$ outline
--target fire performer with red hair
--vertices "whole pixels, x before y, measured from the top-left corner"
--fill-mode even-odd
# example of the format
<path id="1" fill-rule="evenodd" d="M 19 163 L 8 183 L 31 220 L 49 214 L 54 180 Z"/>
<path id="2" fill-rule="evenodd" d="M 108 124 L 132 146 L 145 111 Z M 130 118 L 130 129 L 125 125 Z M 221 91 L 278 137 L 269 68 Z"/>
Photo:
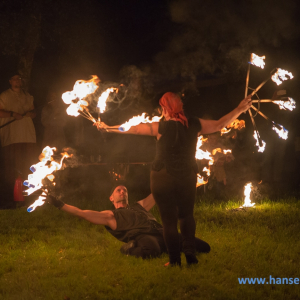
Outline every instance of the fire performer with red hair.
<path id="1" fill-rule="evenodd" d="M 196 227 L 193 212 L 195 198 L 197 166 L 195 160 L 195 155 L 197 138 L 199 134 L 209 134 L 219 131 L 235 120 L 240 114 L 248 110 L 251 106 L 252 102 L 250 96 L 241 101 L 239 105 L 233 110 L 218 120 L 206 120 L 194 117 L 187 119 L 183 110 L 183 103 L 178 95 L 167 91 L 159 101 L 164 118 L 158 122 L 137 125 L 131 127 L 128 131 L 122 132 L 116 126 L 110 127 L 103 123 L 96 123 L 97 128 L 111 132 L 156 136 L 157 140 L 156 156 L 152 166 L 151 177 L 151 191 L 158 206 L 163 225 L 165 243 L 166 243 L 169 255 L 169 262 L 171 266 L 181 265 L 180 245 L 177 224 L 179 219 L 181 233 L 183 240 L 183 245 L 182 250 L 186 258 L 187 264 L 194 264 L 198 263 L 195 253 L 195 231 Z"/>

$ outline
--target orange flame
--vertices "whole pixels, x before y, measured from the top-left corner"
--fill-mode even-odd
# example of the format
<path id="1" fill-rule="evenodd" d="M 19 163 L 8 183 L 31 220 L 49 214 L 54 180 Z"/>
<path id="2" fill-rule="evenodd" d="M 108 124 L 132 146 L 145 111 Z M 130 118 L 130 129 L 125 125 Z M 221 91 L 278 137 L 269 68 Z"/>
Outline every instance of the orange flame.
<path id="1" fill-rule="evenodd" d="M 53 147 L 46 146 L 43 150 L 40 156 L 39 155 L 40 162 L 34 165 L 30 168 L 33 173 L 28 175 L 28 180 L 25 180 L 24 183 L 28 188 L 25 192 L 29 195 L 38 190 L 42 188 L 43 186 L 42 180 L 47 177 L 51 181 L 53 181 L 55 177 L 52 173 L 62 168 L 63 159 L 71 156 L 67 153 L 62 153 L 61 159 L 59 163 L 54 161 L 52 157 L 57 148 Z M 30 212 L 34 210 L 37 205 L 35 201 L 29 208 L 28 208 Z M 37 203 L 41 203 L 41 195 L 38 200 L 35 200 L 39 202 Z"/>
<path id="2" fill-rule="evenodd" d="M 254 131 L 254 135 L 253 135 L 256 141 L 256 145 L 258 148 L 258 152 L 262 152 L 260 153 L 264 152 L 266 144 L 262 139 L 262 146 L 260 146 L 257 133 L 258 132 Z"/>
<path id="3" fill-rule="evenodd" d="M 292 73 L 282 69 L 278 68 L 276 73 L 273 74 L 271 78 L 277 85 L 279 85 L 284 81 L 290 79 L 294 78 L 293 77 Z M 288 79 L 286 76 L 286 75 L 290 77 Z"/>
<path id="4" fill-rule="evenodd" d="M 285 129 L 282 125 L 278 124 L 276 125 L 282 128 L 279 130 L 274 124 L 272 128 L 276 133 L 277 133 L 279 137 L 285 140 L 288 138 L 288 130 Z"/>
<path id="5" fill-rule="evenodd" d="M 77 80 L 74 85 L 73 89 L 74 90 L 63 93 L 62 96 L 63 101 L 67 104 L 71 104 L 72 100 L 74 100 L 77 98 L 82 99 L 89 95 L 90 94 L 94 93 L 98 87 L 98 85 L 97 85 L 100 81 L 98 77 L 96 75 L 92 75 L 92 78 L 89 80 Z"/>
<path id="6" fill-rule="evenodd" d="M 195 158 L 199 160 L 205 159 L 210 161 L 213 160 L 213 159 L 210 152 L 206 150 L 207 151 L 203 151 L 203 150 L 199 148 L 204 144 L 202 143 L 207 141 L 207 139 L 204 139 L 202 135 L 200 136 L 199 136 L 197 140 L 196 151 Z"/>
<path id="7" fill-rule="evenodd" d="M 296 107 L 296 103 L 293 98 L 288 98 L 288 100 L 287 101 L 279 100 L 275 100 L 272 102 L 280 106 L 278 107 L 281 109 L 287 110 L 285 109 L 287 109 L 291 111 L 295 109 Z"/>
<path id="8" fill-rule="evenodd" d="M 211 151 L 211 154 L 208 150 L 204 151 L 200 148 L 203 144 L 203 142 L 205 142 L 209 139 L 204 139 L 203 136 L 199 136 L 197 140 L 196 152 L 195 157 L 198 161 L 203 159 L 208 160 L 208 162 L 209 168 L 205 167 L 204 167 L 202 171 L 206 172 L 206 176 L 209 177 L 211 172 L 210 170 L 210 166 L 212 166 L 215 162 L 214 156 L 218 153 L 224 154 L 227 155 L 228 153 L 231 154 L 232 150 L 228 149 L 229 150 L 223 150 L 220 148 L 216 148 Z M 207 184 L 208 180 L 204 180 L 204 177 L 199 174 L 197 174 L 197 187 L 201 186 L 199 185 Z"/>
<path id="9" fill-rule="evenodd" d="M 99 109 L 101 114 L 102 113 L 105 111 L 106 107 L 106 102 L 110 93 L 114 91 L 116 91 L 117 93 L 118 89 L 116 88 L 109 88 L 107 89 L 102 93 L 98 99 L 98 103 L 97 106 Z"/>
<path id="10" fill-rule="evenodd" d="M 204 185 L 208 183 L 208 180 L 205 181 L 203 176 L 202 176 L 199 174 L 197 174 L 197 180 L 196 187 L 198 187 L 202 185 Z"/>
<path id="11" fill-rule="evenodd" d="M 238 130 L 240 130 L 245 127 L 245 121 L 243 120 L 239 120 L 237 119 L 235 120 L 230 124 L 221 130 L 221 135 L 225 134 L 231 131 L 232 128 Z"/>
<path id="12" fill-rule="evenodd" d="M 257 54 L 251 53 L 251 64 L 261 68 L 264 69 L 265 63 L 264 58 L 265 60 L 265 56 L 260 56 L 262 57 L 255 55 Z"/>
<path id="13" fill-rule="evenodd" d="M 62 99 L 65 103 L 70 105 L 67 110 L 67 114 L 73 116 L 77 117 L 80 114 L 79 111 L 84 112 L 84 109 L 87 114 L 87 118 L 93 121 L 94 121 L 92 116 L 88 113 L 87 107 L 89 103 L 83 99 L 97 90 L 98 86 L 97 84 L 101 81 L 99 79 L 96 75 L 92 75 L 92 78 L 89 80 L 80 80 L 76 81 L 72 91 L 69 91 L 62 94 Z M 78 99 L 77 103 L 75 100 Z"/>
<path id="14" fill-rule="evenodd" d="M 255 203 L 251 203 L 250 195 L 252 186 L 252 185 L 251 181 L 250 183 L 246 184 L 244 188 L 244 197 L 245 195 L 244 204 L 241 206 L 246 207 L 252 207 L 256 204 Z"/>
<path id="15" fill-rule="evenodd" d="M 145 117 L 146 113 L 141 114 L 143 115 L 135 116 L 128 121 L 121 125 L 119 128 L 120 131 L 127 131 L 133 126 L 135 126 L 141 123 L 146 123 L 159 122 L 159 120 L 163 117 L 161 116 L 154 116 L 151 121 L 149 118 L 149 116 Z"/>

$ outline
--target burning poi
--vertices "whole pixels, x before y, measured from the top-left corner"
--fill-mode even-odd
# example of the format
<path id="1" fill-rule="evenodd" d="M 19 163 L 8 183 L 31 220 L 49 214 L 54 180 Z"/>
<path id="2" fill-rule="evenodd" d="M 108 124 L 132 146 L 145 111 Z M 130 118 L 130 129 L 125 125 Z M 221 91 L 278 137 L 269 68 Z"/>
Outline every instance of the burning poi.
<path id="1" fill-rule="evenodd" d="M 55 177 L 54 178 L 53 172 L 61 169 L 64 158 L 71 156 L 67 153 L 62 153 L 61 156 L 60 163 L 53 160 L 54 151 L 56 151 L 55 147 L 52 148 L 47 145 L 43 150 L 40 156 L 40 162 L 34 165 L 32 165 L 30 169 L 33 173 L 28 175 L 28 180 L 25 180 L 23 184 L 29 188 L 25 192 L 29 195 L 40 189 L 44 191 L 42 194 L 33 204 L 28 207 L 27 211 L 30 212 L 34 211 L 37 206 L 43 205 L 47 196 L 47 189 L 44 190 L 43 187 L 44 186 L 43 181 L 46 178 L 55 185 L 53 181 Z"/>
<path id="2" fill-rule="evenodd" d="M 62 100 L 70 106 L 67 109 L 67 114 L 76 117 L 80 115 L 93 122 L 94 123 L 96 122 L 95 118 L 92 116 L 88 109 L 89 103 L 86 99 L 88 96 L 95 93 L 99 87 L 98 84 L 101 80 L 94 74 L 90 80 L 80 80 L 76 81 L 72 91 L 69 91 L 62 94 Z M 113 87 L 107 89 L 99 96 L 97 106 L 99 110 L 98 115 L 98 120 L 100 123 L 100 113 L 104 112 L 106 108 L 106 102 L 111 92 L 118 91 L 118 89 Z"/>

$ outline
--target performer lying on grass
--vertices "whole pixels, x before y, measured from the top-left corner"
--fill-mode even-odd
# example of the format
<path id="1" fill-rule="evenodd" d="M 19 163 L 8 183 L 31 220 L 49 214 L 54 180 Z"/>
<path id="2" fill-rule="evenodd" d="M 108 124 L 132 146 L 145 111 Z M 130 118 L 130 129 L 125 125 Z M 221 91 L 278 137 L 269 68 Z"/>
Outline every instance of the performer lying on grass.
<path id="1" fill-rule="evenodd" d="M 162 110 L 163 119 L 158 122 L 133 126 L 127 131 L 123 132 L 119 130 L 120 125 L 111 127 L 102 122 L 96 122 L 94 125 L 100 130 L 104 130 L 109 132 L 124 133 L 155 136 L 157 140 L 156 155 L 152 167 L 150 178 L 150 182 L 151 192 L 159 209 L 163 227 L 165 243 L 167 247 L 169 255 L 169 261 L 172 266 L 181 264 L 180 246 L 184 253 L 188 264 L 194 264 L 199 263 L 196 256 L 195 237 L 195 232 L 196 226 L 193 214 L 196 188 L 197 168 L 195 157 L 197 138 L 200 134 L 208 134 L 219 131 L 232 122 L 243 112 L 247 111 L 251 106 L 252 101 L 250 97 L 246 97 L 236 108 L 218 120 L 205 120 L 197 117 L 187 118 L 184 113 L 183 108 L 183 103 L 178 95 L 170 92 L 163 95 L 159 102 Z M 180 242 L 178 230 L 178 220 L 182 237 L 182 242 Z"/>
<path id="2" fill-rule="evenodd" d="M 76 207 L 66 204 L 60 200 L 52 196 L 47 196 L 47 201 L 61 210 L 82 218 L 92 223 L 100 225 L 104 225 L 108 232 L 121 241 L 125 243 L 120 249 L 121 253 L 138 257 L 142 257 L 144 259 L 157 257 L 167 251 L 163 236 L 163 230 L 162 226 L 149 211 L 155 204 L 152 194 L 144 199 L 139 201 L 133 205 L 129 206 L 128 201 L 128 195 L 127 188 L 122 185 L 113 187 L 110 199 L 116 209 L 112 210 L 106 210 L 101 212 L 88 210 L 82 210 Z M 196 252 L 208 253 L 211 250 L 209 244 L 195 237 Z"/>

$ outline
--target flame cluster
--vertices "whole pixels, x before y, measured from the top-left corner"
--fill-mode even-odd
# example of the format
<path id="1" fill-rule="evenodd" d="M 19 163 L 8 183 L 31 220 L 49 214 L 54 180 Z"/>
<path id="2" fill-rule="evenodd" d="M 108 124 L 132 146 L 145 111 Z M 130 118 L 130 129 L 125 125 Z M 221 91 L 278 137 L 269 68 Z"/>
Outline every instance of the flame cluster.
<path id="1" fill-rule="evenodd" d="M 28 179 L 23 182 L 24 185 L 28 187 L 28 189 L 24 191 L 29 195 L 40 189 L 42 189 L 43 185 L 42 181 L 46 178 L 53 182 L 54 178 L 53 172 L 61 169 L 64 158 L 71 156 L 67 153 L 61 153 L 62 156 L 59 162 L 54 161 L 52 156 L 54 155 L 54 151 L 56 151 L 55 147 L 52 148 L 47 145 L 43 150 L 39 158 L 40 162 L 31 166 L 30 171 L 31 169 L 32 173 L 28 175 Z M 42 205 L 44 202 L 45 196 L 41 195 L 28 209 L 29 212 L 33 211 L 36 207 Z"/>
<path id="2" fill-rule="evenodd" d="M 67 114 L 76 117 L 80 115 L 79 111 L 84 111 L 84 109 L 86 109 L 89 104 L 86 100 L 82 100 L 90 94 L 94 93 L 98 87 L 99 78 L 95 75 L 94 76 L 93 74 L 92 79 L 86 81 L 84 80 L 80 80 L 76 81 L 72 91 L 68 91 L 62 94 L 62 99 L 65 103 L 70 105 L 67 109 Z M 75 100 L 77 99 L 78 101 Z"/>
<path id="3" fill-rule="evenodd" d="M 73 116 L 77 117 L 77 116 L 81 115 L 85 117 L 93 122 L 97 122 L 94 118 L 90 113 L 88 109 L 89 102 L 84 99 L 98 90 L 99 86 L 100 79 L 96 75 L 92 75 L 92 78 L 89 80 L 80 80 L 76 81 L 72 91 L 68 91 L 62 94 L 62 99 L 65 103 L 70 105 L 67 109 L 67 114 Z M 102 92 L 98 99 L 97 106 L 99 109 L 99 113 L 103 113 L 106 109 L 106 103 L 109 96 L 111 92 L 118 92 L 118 88 L 111 87 Z"/>
<path id="4" fill-rule="evenodd" d="M 199 174 L 197 174 L 197 188 L 201 185 L 209 183 L 208 182 L 208 177 L 210 176 L 211 172 L 210 168 L 215 162 L 214 156 L 218 153 L 225 155 L 232 152 L 230 149 L 226 150 L 222 150 L 221 148 L 216 148 L 211 151 L 212 152 L 202 150 L 201 148 L 203 144 L 203 142 L 207 142 L 207 138 L 205 139 L 202 135 L 198 137 L 197 141 L 195 157 L 198 161 L 203 159 L 208 160 L 208 168 L 205 166 L 202 171 L 202 172 L 206 173 L 205 178 Z"/>
<path id="5" fill-rule="evenodd" d="M 230 124 L 226 127 L 222 129 L 221 130 L 221 135 L 228 133 L 233 129 L 238 130 L 240 130 L 245 127 L 245 121 L 243 120 L 239 120 L 237 119 L 235 120 Z"/>

